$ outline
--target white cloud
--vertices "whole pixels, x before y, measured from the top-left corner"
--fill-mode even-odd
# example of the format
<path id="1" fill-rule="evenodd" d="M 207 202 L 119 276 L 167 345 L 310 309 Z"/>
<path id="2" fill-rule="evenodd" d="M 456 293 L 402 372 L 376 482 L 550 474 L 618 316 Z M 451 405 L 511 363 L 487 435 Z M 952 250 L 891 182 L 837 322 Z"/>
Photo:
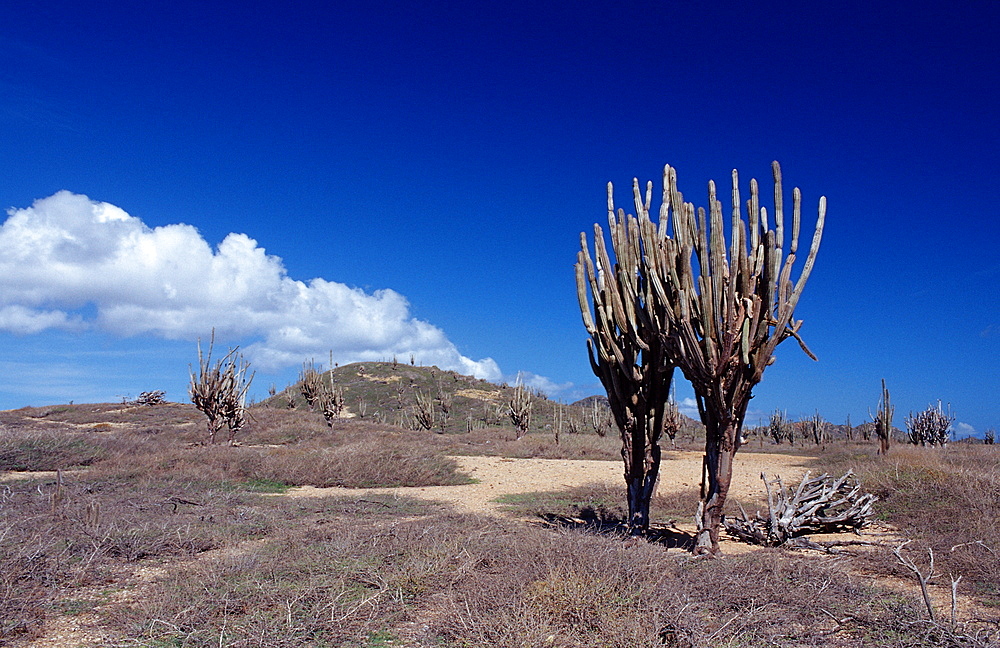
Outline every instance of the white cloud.
<path id="1" fill-rule="evenodd" d="M 561 383 L 557 383 L 546 377 L 525 371 L 519 371 L 512 380 L 506 380 L 512 384 L 523 384 L 541 392 L 549 398 L 555 398 L 571 391 L 574 387 L 573 382 Z"/>
<path id="2" fill-rule="evenodd" d="M 955 434 L 955 438 L 962 438 L 975 435 L 976 431 L 973 425 L 962 422 L 958 422 L 953 425 Z"/>
<path id="3" fill-rule="evenodd" d="M 689 397 L 685 397 L 678 402 L 678 410 L 683 414 L 697 421 L 700 421 L 700 415 L 698 410 L 697 401 L 693 398 Z"/>
<path id="4" fill-rule="evenodd" d="M 0 330 L 30 335 L 51 328 L 74 329 L 90 327 L 120 336 L 152 335 L 170 339 L 190 339 L 207 334 L 214 326 L 220 339 L 247 338 L 253 341 L 244 349 L 249 359 L 263 371 L 299 364 L 306 358 L 325 358 L 332 348 L 335 360 L 342 363 L 413 355 L 418 361 L 489 379 L 500 378 L 499 366 L 490 358 L 476 361 L 463 356 L 439 328 L 410 316 L 407 299 L 389 288 L 371 293 L 320 278 L 305 282 L 289 278 L 281 258 L 268 253 L 246 234 L 229 234 L 215 251 L 191 225 L 177 224 L 151 228 L 118 207 L 63 190 L 24 209 L 12 209 L 0 230 Z M 97 314 L 88 317 L 77 311 L 91 305 Z"/>

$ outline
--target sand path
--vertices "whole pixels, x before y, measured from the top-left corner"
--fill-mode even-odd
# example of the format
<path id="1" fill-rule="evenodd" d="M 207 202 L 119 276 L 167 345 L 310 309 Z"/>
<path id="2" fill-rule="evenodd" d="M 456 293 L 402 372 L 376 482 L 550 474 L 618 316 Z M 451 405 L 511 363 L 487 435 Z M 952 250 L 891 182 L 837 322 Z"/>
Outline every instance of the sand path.
<path id="1" fill-rule="evenodd" d="M 494 501 L 502 495 L 543 491 L 556 491 L 596 483 L 624 486 L 622 461 L 544 459 L 532 458 L 527 459 L 475 456 L 454 456 L 461 471 L 476 479 L 477 483 L 454 486 L 443 486 L 355 489 L 334 487 L 322 488 L 307 486 L 292 488 L 284 495 L 288 497 L 359 496 L 378 494 L 395 494 L 451 504 L 460 512 L 500 515 L 500 505 Z M 807 469 L 808 458 L 787 455 L 743 452 L 734 464 L 733 479 L 730 496 L 743 501 L 754 501 L 765 494 L 760 477 L 761 472 L 782 476 L 787 483 L 797 481 Z M 665 454 L 661 466 L 660 491 L 665 492 L 695 488 L 700 485 L 702 456 L 700 452 L 678 451 Z"/>

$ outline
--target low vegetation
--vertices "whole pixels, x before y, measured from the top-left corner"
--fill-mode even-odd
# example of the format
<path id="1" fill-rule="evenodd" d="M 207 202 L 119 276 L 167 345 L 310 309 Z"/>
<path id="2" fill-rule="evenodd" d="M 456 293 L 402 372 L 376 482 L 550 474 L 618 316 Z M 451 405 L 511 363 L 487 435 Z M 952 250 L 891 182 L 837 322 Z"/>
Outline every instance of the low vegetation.
<path id="1" fill-rule="evenodd" d="M 887 456 L 875 456 L 875 444 L 831 439 L 825 447 L 796 445 L 816 473 L 854 470 L 867 491 L 879 496 L 875 516 L 913 542 L 905 550 L 918 562 L 933 547 L 940 575 L 930 586 L 946 594 L 949 574 L 962 577 L 958 592 L 964 599 L 956 625 L 948 621 L 947 599 L 937 599 L 938 621 L 930 624 L 914 576 L 892 556 L 893 543 L 833 555 L 772 549 L 733 551 L 722 560 L 692 560 L 686 546 L 693 534 L 676 530 L 692 519 L 700 497 L 697 489 L 662 485 L 650 504 L 654 533 L 644 540 L 628 537 L 624 489 L 601 486 L 504 497 L 502 518 L 466 515 L 427 501 L 382 494 L 302 498 L 281 496 L 295 485 L 394 486 L 469 483 L 449 455 L 472 454 L 620 460 L 620 440 L 596 435 L 588 423 L 555 439 L 547 400 L 535 401 L 531 428 L 519 441 L 511 423 L 419 431 L 360 417 L 335 417 L 329 427 L 320 411 L 285 407 L 278 393 L 271 402 L 255 406 L 236 446 L 205 444 L 204 418 L 192 405 L 75 405 L 0 412 L 0 562 L 0 645 L 25 646 L 58 628 L 84 628 L 71 646 L 438 646 L 684 646 L 995 646 L 1000 607 L 1000 571 L 991 524 L 1000 514 L 1000 476 L 992 446 L 897 447 Z M 367 362 L 362 377 L 354 365 L 334 372 L 349 404 L 382 373 L 432 370 Z M 454 394 L 450 422 L 481 407 L 480 392 L 504 392 L 501 386 L 463 384 L 462 377 Z M 679 449 L 697 449 L 705 437 L 683 431 L 676 435 Z M 773 452 L 779 445 L 753 437 L 740 452 Z M 381 406 L 377 392 L 369 391 L 372 410 Z M 379 392 L 394 399 L 394 380 Z M 592 404 L 578 406 L 589 418 Z"/>

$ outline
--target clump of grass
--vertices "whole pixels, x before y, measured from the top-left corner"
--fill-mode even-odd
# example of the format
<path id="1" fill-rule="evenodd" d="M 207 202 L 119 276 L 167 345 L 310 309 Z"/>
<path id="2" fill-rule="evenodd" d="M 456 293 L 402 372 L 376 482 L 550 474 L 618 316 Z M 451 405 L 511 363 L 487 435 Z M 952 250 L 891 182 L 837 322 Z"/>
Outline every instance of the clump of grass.
<path id="1" fill-rule="evenodd" d="M 321 487 L 335 486 L 363 488 L 374 487 L 449 485 L 470 482 L 469 478 L 459 473 L 457 463 L 435 451 L 390 438 L 358 439 L 335 448 L 318 442 L 307 442 L 283 447 L 235 447 L 225 446 L 167 447 L 154 446 L 116 455 L 96 464 L 92 470 L 92 475 L 140 480 L 219 482 L 271 482 L 288 486 L 311 485 Z"/>

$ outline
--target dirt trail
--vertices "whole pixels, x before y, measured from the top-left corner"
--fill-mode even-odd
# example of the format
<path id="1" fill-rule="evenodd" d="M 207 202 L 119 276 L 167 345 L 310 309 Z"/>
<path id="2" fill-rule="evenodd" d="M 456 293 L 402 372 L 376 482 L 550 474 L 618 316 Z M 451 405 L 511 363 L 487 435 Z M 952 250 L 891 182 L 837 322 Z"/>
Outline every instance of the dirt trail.
<path id="1" fill-rule="evenodd" d="M 594 483 L 624 486 L 622 462 L 616 461 L 537 459 L 516 459 L 500 457 L 455 456 L 461 471 L 476 479 L 477 483 L 455 486 L 438 486 L 364 489 L 301 487 L 291 489 L 284 495 L 290 497 L 354 496 L 377 494 L 395 494 L 451 504 L 460 512 L 500 515 L 499 506 L 494 500 L 506 494 L 561 490 Z M 779 475 L 789 482 L 797 481 L 807 469 L 808 458 L 778 454 L 744 453 L 735 464 L 730 497 L 749 502 L 765 495 L 760 474 Z M 701 476 L 702 452 L 677 451 L 665 454 L 660 470 L 660 492 L 698 488 Z"/>

